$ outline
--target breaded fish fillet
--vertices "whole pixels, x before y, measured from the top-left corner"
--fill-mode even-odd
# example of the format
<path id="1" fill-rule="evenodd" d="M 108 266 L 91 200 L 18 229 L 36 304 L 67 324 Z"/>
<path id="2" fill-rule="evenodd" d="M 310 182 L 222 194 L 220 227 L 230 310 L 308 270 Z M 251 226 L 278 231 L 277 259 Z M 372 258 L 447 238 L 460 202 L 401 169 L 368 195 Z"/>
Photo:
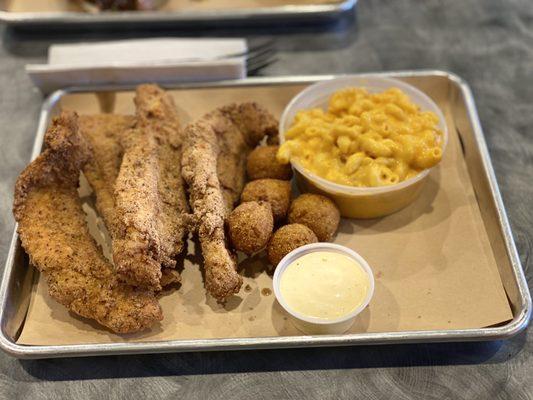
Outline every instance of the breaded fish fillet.
<path id="1" fill-rule="evenodd" d="M 14 212 L 21 241 L 32 262 L 45 276 L 51 296 L 70 310 L 81 316 L 92 319 L 118 333 L 137 332 L 149 327 L 162 319 L 162 312 L 153 292 L 139 290 L 120 282 L 114 272 L 111 264 L 105 259 L 88 230 L 77 189 L 80 170 L 91 157 L 90 147 L 78 132 L 77 114 L 65 112 L 54 120 L 45 137 L 47 149 L 22 172 L 17 181 L 15 189 Z"/>
<path id="2" fill-rule="evenodd" d="M 250 150 L 258 144 L 265 135 L 272 137 L 277 134 L 277 122 L 267 111 L 255 103 L 246 103 L 238 105 L 233 104 L 218 109 L 185 128 L 185 142 L 182 163 L 182 173 L 189 189 L 191 206 L 193 210 L 204 259 L 206 289 L 211 295 L 220 301 L 239 291 L 242 284 L 242 279 L 236 270 L 235 259 L 228 249 L 224 226 L 225 220 L 235 201 L 239 198 L 245 179 L 245 160 Z"/>
<path id="3" fill-rule="evenodd" d="M 136 99 L 138 127 L 147 130 L 151 130 L 158 143 L 158 190 L 160 201 L 160 222 L 159 226 L 162 238 L 161 243 L 161 254 L 163 267 L 173 267 L 176 263 L 174 258 L 184 250 L 184 239 L 187 232 L 187 228 L 184 217 L 189 211 L 189 207 L 183 179 L 181 173 L 181 163 L 183 139 L 183 131 L 180 125 L 176 107 L 172 97 L 156 85 L 140 85 L 137 89 L 137 95 Z"/>
<path id="4" fill-rule="evenodd" d="M 174 267 L 176 263 L 175 258 L 183 249 L 186 232 L 185 215 L 189 210 L 181 175 L 181 156 L 182 136 L 176 109 L 172 98 L 156 85 L 140 85 L 137 89 L 135 100 L 137 111 L 137 119 L 135 127 L 125 133 L 122 142 L 124 152 L 122 162 L 115 186 L 116 214 L 119 228 L 113 244 L 113 256 L 117 271 L 125 281 L 133 285 L 157 290 L 161 288 L 161 267 Z"/>
<path id="5" fill-rule="evenodd" d="M 255 103 L 251 102 L 237 105 L 230 105 L 220 109 L 221 113 L 232 121 L 232 125 L 228 125 L 223 135 L 218 135 L 219 153 L 217 164 L 217 172 L 228 213 L 232 211 L 235 205 L 239 200 L 246 181 L 246 160 L 248 155 L 267 134 L 269 140 L 274 140 L 278 137 L 277 122 L 268 112 Z"/>
<path id="6" fill-rule="evenodd" d="M 96 207 L 103 219 L 111 237 L 115 238 L 117 234 L 117 223 L 115 215 L 115 183 L 118 176 L 122 160 L 123 150 L 121 142 L 125 132 L 132 128 L 135 122 L 135 116 L 109 114 L 97 114 L 93 115 L 81 115 L 78 120 L 81 134 L 85 137 L 92 149 L 92 156 L 83 169 L 85 175 L 95 194 L 96 200 Z M 180 275 L 174 270 L 166 268 L 162 271 L 161 285 L 163 287 L 180 282 Z"/>
<path id="7" fill-rule="evenodd" d="M 109 114 L 98 114 L 94 115 L 79 115 L 79 125 L 80 133 L 85 137 L 92 149 L 92 157 L 84 167 L 83 171 L 96 196 L 96 208 L 102 217 L 112 238 L 116 235 L 114 188 L 119 171 L 123 152 L 120 140 L 125 131 L 131 128 L 136 119 L 132 116 Z"/>

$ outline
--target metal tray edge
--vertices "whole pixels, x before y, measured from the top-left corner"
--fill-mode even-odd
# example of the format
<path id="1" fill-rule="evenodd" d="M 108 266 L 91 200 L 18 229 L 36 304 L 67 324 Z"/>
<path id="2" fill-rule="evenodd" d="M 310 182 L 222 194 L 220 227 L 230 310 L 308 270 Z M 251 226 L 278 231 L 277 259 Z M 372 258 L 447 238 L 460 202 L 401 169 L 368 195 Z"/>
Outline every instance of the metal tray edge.
<path id="1" fill-rule="evenodd" d="M 499 340 L 510 338 L 526 328 L 531 318 L 532 304 L 531 297 L 512 234 L 488 151 L 470 87 L 462 78 L 451 72 L 439 70 L 418 70 L 357 74 L 361 76 L 384 76 L 401 77 L 433 75 L 447 78 L 459 87 L 466 101 L 469 117 L 473 124 L 473 131 L 482 156 L 483 165 L 489 181 L 493 198 L 497 207 L 500 224 L 504 234 L 506 246 L 522 301 L 518 314 L 506 324 L 498 327 L 447 331 L 414 331 L 344 335 L 276 337 L 223 339 L 185 340 L 166 342 L 150 342 L 98 344 L 98 350 L 94 349 L 95 344 L 55 346 L 33 346 L 19 345 L 8 337 L 2 328 L 0 332 L 0 349 L 15 358 L 53 358 L 73 356 L 90 356 L 103 355 L 203 351 L 259 349 L 271 348 L 343 346 L 431 342 L 471 341 Z M 312 75 L 298 77 L 290 76 L 253 78 L 228 81 L 164 85 L 168 88 L 203 87 L 220 87 L 234 85 L 248 86 L 277 83 L 302 83 L 330 79 L 338 75 Z M 56 91 L 49 96 L 42 105 L 38 129 L 32 154 L 32 159 L 39 155 L 42 138 L 46 129 L 48 113 L 53 106 L 64 94 L 85 91 L 89 89 L 73 87 Z M 0 323 L 4 320 L 9 282 L 12 276 L 14 252 L 19 238 L 15 229 L 0 288 Z M 98 90 L 129 90 L 136 85 L 102 86 Z"/>
<path id="2" fill-rule="evenodd" d="M 503 200 L 492 163 L 488 148 L 479 118 L 473 94 L 470 87 L 465 80 L 453 73 L 448 73 L 449 78 L 461 87 L 464 96 L 466 101 L 470 119 L 474 126 L 473 127 L 478 147 L 481 153 L 484 167 L 491 190 L 492 196 L 495 202 L 499 218 L 499 222 L 502 228 L 504 235 L 506 247 L 512 264 L 515 277 L 520 293 L 522 301 L 521 313 L 523 318 L 519 316 L 515 317 L 507 326 L 516 325 L 516 330 L 511 336 L 517 333 L 526 327 L 531 319 L 532 309 L 532 300 L 531 295 L 516 246 Z"/>
<path id="3" fill-rule="evenodd" d="M 222 20 L 235 21 L 250 19 L 258 19 L 267 20 L 279 18 L 289 18 L 302 19 L 316 17 L 335 16 L 354 9 L 358 0 L 346 0 L 337 4 L 309 5 L 292 5 L 272 7 L 252 8 L 224 11 L 200 11 L 164 13 L 156 11 L 152 12 L 123 12 L 119 14 L 90 14 L 78 12 L 53 12 L 43 13 L 35 12 L 21 13 L 5 11 L 0 11 L 0 21 L 10 25 L 18 26 L 34 24 L 50 23 L 54 22 L 64 24 L 100 24 L 104 23 L 115 24 L 123 24 L 157 22 L 183 22 L 206 21 L 218 21 Z"/>

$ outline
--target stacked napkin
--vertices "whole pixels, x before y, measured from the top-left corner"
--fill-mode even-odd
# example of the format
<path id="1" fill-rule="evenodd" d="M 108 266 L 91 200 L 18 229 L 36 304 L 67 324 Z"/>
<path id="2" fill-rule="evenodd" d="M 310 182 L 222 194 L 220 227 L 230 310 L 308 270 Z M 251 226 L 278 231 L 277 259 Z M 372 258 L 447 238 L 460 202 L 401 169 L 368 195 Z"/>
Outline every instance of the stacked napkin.
<path id="1" fill-rule="evenodd" d="M 247 45 L 245 39 L 183 39 L 165 38 L 159 39 L 128 40 L 68 45 L 53 45 L 49 48 L 48 64 L 27 65 L 26 70 L 35 85 L 46 93 L 65 87 L 123 84 L 136 84 L 146 82 L 162 83 L 238 79 L 246 77 L 246 59 Z"/>

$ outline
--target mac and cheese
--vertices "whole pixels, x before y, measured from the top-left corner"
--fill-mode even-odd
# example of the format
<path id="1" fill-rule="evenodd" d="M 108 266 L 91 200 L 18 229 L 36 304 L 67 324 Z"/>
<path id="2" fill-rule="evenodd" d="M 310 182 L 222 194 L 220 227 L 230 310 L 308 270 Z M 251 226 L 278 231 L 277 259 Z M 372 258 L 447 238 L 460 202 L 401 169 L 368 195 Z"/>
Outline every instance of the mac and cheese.
<path id="1" fill-rule="evenodd" d="M 329 101 L 328 110 L 316 109 L 302 111 L 297 114 L 292 125 L 285 134 L 285 142 L 280 148 L 277 156 L 280 162 L 288 163 L 292 159 L 311 172 L 336 183 L 359 187 L 369 187 L 395 184 L 415 176 L 423 170 L 436 165 L 442 157 L 442 133 L 438 128 L 438 118 L 433 112 L 422 112 L 400 89 L 392 88 L 380 93 L 372 94 L 361 88 L 347 88 L 333 94 Z"/>

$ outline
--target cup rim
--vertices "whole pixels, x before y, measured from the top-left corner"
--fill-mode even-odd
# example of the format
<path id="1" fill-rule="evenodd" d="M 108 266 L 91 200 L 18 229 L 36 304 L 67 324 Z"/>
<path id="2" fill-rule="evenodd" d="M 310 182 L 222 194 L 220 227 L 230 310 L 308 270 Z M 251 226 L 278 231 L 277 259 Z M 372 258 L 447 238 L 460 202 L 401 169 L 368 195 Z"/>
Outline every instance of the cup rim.
<path id="1" fill-rule="evenodd" d="M 333 325 L 345 322 L 354 318 L 366 308 L 370 302 L 373 296 L 375 285 L 374 276 L 371 268 L 365 259 L 355 251 L 345 246 L 333 243 L 319 242 L 301 246 L 287 254 L 278 264 L 275 270 L 273 280 L 273 287 L 276 298 L 279 303 L 286 312 L 292 316 L 305 322 L 318 325 Z M 348 314 L 334 319 L 325 319 L 317 317 L 308 317 L 291 308 L 285 301 L 281 293 L 280 286 L 281 278 L 288 265 L 293 261 L 304 255 L 321 250 L 332 251 L 344 254 L 355 260 L 363 269 L 367 275 L 369 280 L 369 288 L 363 302 L 355 309 Z"/>
<path id="2" fill-rule="evenodd" d="M 84 11 L 95 14 L 100 13 L 113 13 L 118 12 L 122 13 L 127 12 L 146 12 L 155 11 L 159 9 L 169 1 L 167 0 L 157 0 L 154 8 L 145 10 L 129 10 L 125 11 L 105 10 L 100 10 L 97 5 L 92 3 L 87 0 L 78 0 L 79 4 Z"/>
<path id="3" fill-rule="evenodd" d="M 333 83 L 345 81 L 346 87 L 353 86 L 359 86 L 370 89 L 372 88 L 372 84 L 349 84 L 354 80 L 359 80 L 363 81 L 367 80 L 380 81 L 397 87 L 405 91 L 409 97 L 410 92 L 422 98 L 430 107 L 430 111 L 434 112 L 439 119 L 439 127 L 442 131 L 442 154 L 444 155 L 449 139 L 448 127 L 443 112 L 429 96 L 419 89 L 407 83 L 397 79 L 374 76 L 342 75 L 342 76 L 318 82 L 307 87 L 294 96 L 285 108 L 279 121 L 279 135 L 281 144 L 285 143 L 285 127 L 289 113 L 301 99 L 305 97 L 312 91 L 318 88 L 331 86 Z M 290 160 L 290 163 L 300 174 L 317 185 L 322 189 L 329 192 L 344 194 L 361 195 L 378 194 L 392 192 L 406 188 L 425 178 L 434 167 L 425 169 L 413 177 L 398 183 L 391 185 L 371 187 L 356 187 L 337 183 L 330 181 L 315 174 L 301 166 L 298 162 Z M 328 91 L 329 96 L 339 89 Z M 415 104 L 420 105 L 412 99 L 411 99 Z"/>

